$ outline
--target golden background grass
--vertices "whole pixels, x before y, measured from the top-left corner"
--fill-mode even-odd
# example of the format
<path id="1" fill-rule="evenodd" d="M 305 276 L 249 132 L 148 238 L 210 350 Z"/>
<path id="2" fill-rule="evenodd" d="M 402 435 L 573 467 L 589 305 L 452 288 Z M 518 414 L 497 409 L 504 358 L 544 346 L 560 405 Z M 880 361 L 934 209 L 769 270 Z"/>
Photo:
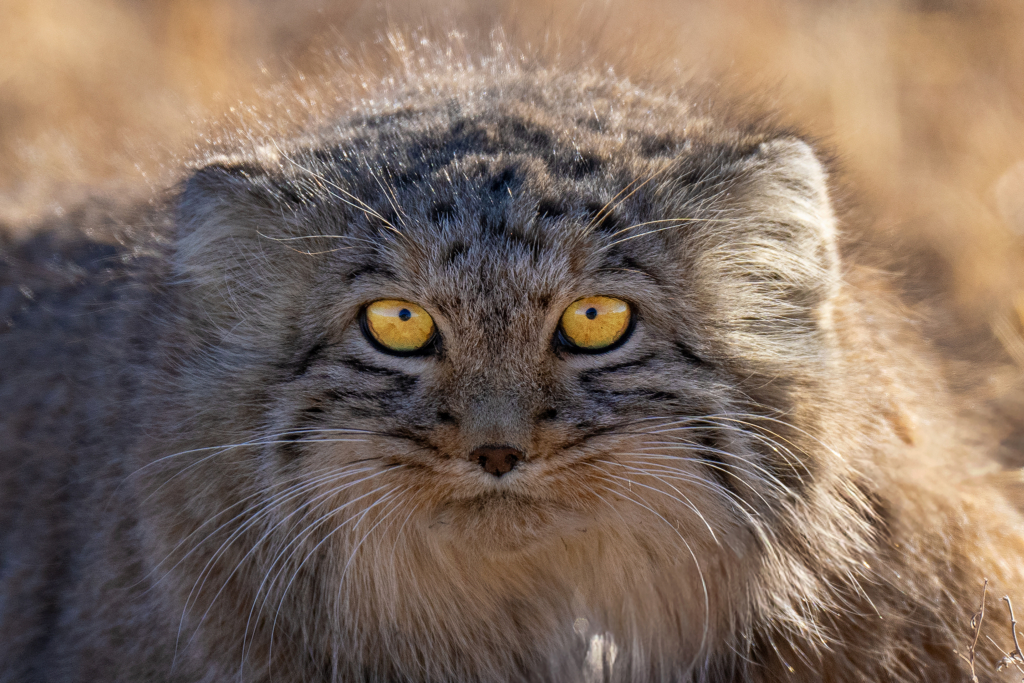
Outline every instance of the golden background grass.
<path id="1" fill-rule="evenodd" d="M 194 144 L 206 121 L 254 97 L 258 88 L 339 62 L 324 59 L 325 53 L 350 55 L 357 61 L 372 62 L 388 28 L 411 33 L 421 27 L 454 26 L 471 36 L 483 36 L 500 24 L 516 42 L 574 54 L 581 49 L 634 75 L 699 75 L 723 80 L 725 89 L 756 95 L 837 154 L 842 177 L 841 203 L 855 207 L 848 215 L 850 230 L 909 274 L 904 280 L 922 296 L 943 296 L 964 328 L 994 330 L 1008 354 L 1024 366 L 1024 279 L 1024 0 L 827 1 L 823 0 L 582 0 L 329 2 L 311 0 L 0 0 L 0 221 L 17 230 L 60 210 L 86 187 L 99 190 L 159 182 L 160 170 Z"/>

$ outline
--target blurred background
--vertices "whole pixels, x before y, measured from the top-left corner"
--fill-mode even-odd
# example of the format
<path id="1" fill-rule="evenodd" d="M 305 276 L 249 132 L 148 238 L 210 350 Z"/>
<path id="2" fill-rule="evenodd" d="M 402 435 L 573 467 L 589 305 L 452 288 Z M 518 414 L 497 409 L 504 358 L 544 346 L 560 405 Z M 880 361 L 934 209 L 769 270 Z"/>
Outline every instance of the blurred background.
<path id="1" fill-rule="evenodd" d="M 839 199 L 850 235 L 895 271 L 909 301 L 931 307 L 927 322 L 939 337 L 947 325 L 955 328 L 965 355 L 978 350 L 1024 368 L 1024 11 L 1024 0 L 445 0 L 336 1 L 314 0 L 0 0 L 0 222 L 9 233 L 27 230 L 90 193 L 148 191 L 162 183 L 167 170 L 199 143 L 206 122 L 259 99 L 274 83 L 357 63 L 369 73 L 386 71 L 386 30 L 395 28 L 409 36 L 442 38 L 453 25 L 467 41 L 484 37 L 501 25 L 515 45 L 542 46 L 547 53 L 586 54 L 634 77 L 706 78 L 785 113 L 783 119 L 814 136 L 839 158 Z"/>

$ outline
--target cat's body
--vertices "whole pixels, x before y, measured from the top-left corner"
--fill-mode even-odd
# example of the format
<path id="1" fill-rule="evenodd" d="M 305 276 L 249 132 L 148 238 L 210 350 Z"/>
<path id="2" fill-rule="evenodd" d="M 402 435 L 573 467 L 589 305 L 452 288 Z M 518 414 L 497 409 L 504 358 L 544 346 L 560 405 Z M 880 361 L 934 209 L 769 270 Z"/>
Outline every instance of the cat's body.
<path id="1" fill-rule="evenodd" d="M 823 171 L 808 144 L 765 126 L 719 124 L 680 99 L 608 77 L 494 66 L 424 74 L 307 136 L 213 160 L 193 175 L 170 204 L 136 219 L 152 236 L 104 251 L 71 233 L 8 248 L 0 358 L 2 454 L 0 474 L 0 680 L 502 681 L 961 680 L 983 578 L 1012 595 L 1024 585 L 1024 520 L 1004 489 L 1018 479 L 992 462 L 984 427 L 958 415 L 929 355 L 870 274 L 841 261 Z M 629 302 L 632 320 L 616 343 L 591 353 L 566 343 L 561 315 L 574 301 L 595 295 Z M 373 339 L 366 306 L 381 299 L 411 302 L 429 312 L 437 332 L 421 352 L 393 353 Z M 995 648 L 981 638 L 979 676 L 994 676 Z"/>

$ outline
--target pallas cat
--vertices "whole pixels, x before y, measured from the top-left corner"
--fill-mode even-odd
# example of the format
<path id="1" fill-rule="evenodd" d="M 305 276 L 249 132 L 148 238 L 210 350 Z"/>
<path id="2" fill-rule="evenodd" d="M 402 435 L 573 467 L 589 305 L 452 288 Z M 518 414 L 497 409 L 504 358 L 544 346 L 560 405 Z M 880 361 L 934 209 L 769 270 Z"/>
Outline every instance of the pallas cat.
<path id="1" fill-rule="evenodd" d="M 0 345 L 0 681 L 961 681 L 973 654 L 979 678 L 996 677 L 995 662 L 1013 646 L 999 600 L 989 602 L 989 629 L 970 650 L 983 579 L 1011 597 L 1024 586 L 1024 524 L 1008 485 L 1019 478 L 990 459 L 985 427 L 959 414 L 929 348 L 903 319 L 877 275 L 846 256 L 830 201 L 828 173 L 812 145 L 790 132 L 715 110 L 667 87 L 637 84 L 602 71 L 567 70 L 499 60 L 472 68 L 441 64 L 389 82 L 293 135 L 262 138 L 243 129 L 200 159 L 166 197 L 90 233 L 77 218 L 5 243 Z"/>

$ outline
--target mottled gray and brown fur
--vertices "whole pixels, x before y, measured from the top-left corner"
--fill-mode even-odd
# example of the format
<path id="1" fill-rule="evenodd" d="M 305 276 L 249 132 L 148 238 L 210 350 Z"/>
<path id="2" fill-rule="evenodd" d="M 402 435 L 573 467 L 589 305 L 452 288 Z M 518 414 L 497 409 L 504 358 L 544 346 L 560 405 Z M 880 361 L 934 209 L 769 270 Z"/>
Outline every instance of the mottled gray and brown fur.
<path id="1" fill-rule="evenodd" d="M 843 259 L 823 166 L 809 143 L 765 123 L 726 123 L 684 96 L 585 70 L 567 73 L 502 62 L 427 68 L 301 135 L 255 146 L 244 133 L 185 180 L 171 200 L 131 216 L 119 245 L 102 245 L 71 229 L 43 234 L 5 247 L 0 345 L 0 681 L 961 681 L 983 577 L 1001 594 L 1024 597 L 1024 523 L 1010 492 L 1021 478 L 990 460 L 986 428 L 958 414 L 933 359 L 874 274 Z M 607 353 L 575 354 L 555 334 L 565 306 L 588 294 L 621 297 L 636 310 L 627 341 Z M 439 341 L 421 356 L 389 356 L 369 342 L 360 324 L 361 309 L 382 297 L 416 301 L 436 320 Z M 485 443 L 516 447 L 526 458 L 501 478 L 485 472 L 468 454 Z M 983 636 L 978 645 L 978 676 L 995 681 L 996 648 Z M 1008 629 L 985 631 L 1008 650 Z M 1007 622 L 990 603 L 989 624 Z"/>

